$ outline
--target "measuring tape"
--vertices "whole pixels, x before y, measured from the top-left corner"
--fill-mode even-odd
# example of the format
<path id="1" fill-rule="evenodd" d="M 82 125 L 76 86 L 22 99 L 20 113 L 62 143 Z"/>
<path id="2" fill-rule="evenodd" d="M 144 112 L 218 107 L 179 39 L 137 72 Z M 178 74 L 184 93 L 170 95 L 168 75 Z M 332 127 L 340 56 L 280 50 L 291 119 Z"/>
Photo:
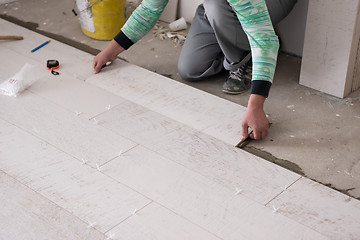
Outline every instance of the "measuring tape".
<path id="1" fill-rule="evenodd" d="M 51 68 L 51 73 L 54 75 L 59 75 L 60 73 L 56 71 L 54 71 L 54 69 L 58 69 L 60 66 L 59 62 L 56 60 L 47 60 L 47 69 L 49 69 L 50 70 Z"/>

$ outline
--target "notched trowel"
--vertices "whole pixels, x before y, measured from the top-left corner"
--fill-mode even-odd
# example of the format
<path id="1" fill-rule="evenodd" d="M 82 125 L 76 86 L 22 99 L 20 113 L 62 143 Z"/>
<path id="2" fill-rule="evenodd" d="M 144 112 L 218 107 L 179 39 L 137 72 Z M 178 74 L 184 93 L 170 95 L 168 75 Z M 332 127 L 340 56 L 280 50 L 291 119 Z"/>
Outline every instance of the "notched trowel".
<path id="1" fill-rule="evenodd" d="M 245 147 L 250 141 L 251 143 L 252 138 L 250 138 L 250 136 L 253 132 L 253 130 L 251 130 L 248 134 L 247 138 L 244 139 L 239 142 L 236 146 L 236 147 L 241 148 Z M 271 127 L 272 123 L 269 123 L 269 128 Z"/>

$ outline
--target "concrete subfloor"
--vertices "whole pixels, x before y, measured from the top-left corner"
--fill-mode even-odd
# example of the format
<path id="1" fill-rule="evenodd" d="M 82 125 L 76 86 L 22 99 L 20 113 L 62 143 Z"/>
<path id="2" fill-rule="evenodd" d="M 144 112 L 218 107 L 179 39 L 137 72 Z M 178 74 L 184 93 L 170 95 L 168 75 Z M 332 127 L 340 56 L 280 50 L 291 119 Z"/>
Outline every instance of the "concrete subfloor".
<path id="1" fill-rule="evenodd" d="M 360 90 L 355 91 L 345 99 L 339 99 L 299 85 L 299 78 L 301 63 L 301 59 L 281 53 L 279 59 L 274 81 L 270 94 L 265 106 L 265 110 L 272 124 L 269 135 L 264 141 L 253 141 L 244 149 L 275 163 L 302 174 L 309 178 L 338 190 L 360 200 Z M 98 41 L 85 36 L 81 31 L 78 18 L 73 15 L 71 11 L 74 6 L 74 1 L 38 0 L 29 1 L 21 0 L 0 5 L 0 17 L 71 45 L 82 50 L 95 54 L 107 45 L 107 41 Z M 161 40 L 151 32 L 141 40 L 119 56 L 122 59 L 170 78 L 183 82 L 176 71 L 177 60 L 181 50 L 181 46 L 175 46 L 171 40 Z M 222 83 L 227 76 L 226 72 L 217 76 L 200 82 L 186 83 L 192 86 L 233 102 L 246 106 L 249 95 L 249 92 L 239 95 L 227 95 L 221 91 Z M 6 33 L 0 31 L 0 35 L 11 35 L 11 31 Z M 132 10 L 132 6 L 128 5 L 127 13 Z M 91 71 L 91 62 L 89 62 L 89 71 Z"/>

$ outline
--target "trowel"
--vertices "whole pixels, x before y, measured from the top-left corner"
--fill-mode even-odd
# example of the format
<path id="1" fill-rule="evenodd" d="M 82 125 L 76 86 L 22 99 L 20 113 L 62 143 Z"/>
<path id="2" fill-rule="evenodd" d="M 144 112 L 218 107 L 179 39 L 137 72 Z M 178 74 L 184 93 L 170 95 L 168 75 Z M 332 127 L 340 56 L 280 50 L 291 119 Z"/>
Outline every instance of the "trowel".
<path id="1" fill-rule="evenodd" d="M 250 132 L 249 132 L 247 137 L 239 142 L 236 146 L 236 147 L 241 148 L 245 147 L 250 141 L 251 143 L 252 138 L 250 138 L 250 136 L 253 132 L 252 128 Z M 270 127 L 272 124 L 273 123 L 269 123 L 269 129 Z"/>

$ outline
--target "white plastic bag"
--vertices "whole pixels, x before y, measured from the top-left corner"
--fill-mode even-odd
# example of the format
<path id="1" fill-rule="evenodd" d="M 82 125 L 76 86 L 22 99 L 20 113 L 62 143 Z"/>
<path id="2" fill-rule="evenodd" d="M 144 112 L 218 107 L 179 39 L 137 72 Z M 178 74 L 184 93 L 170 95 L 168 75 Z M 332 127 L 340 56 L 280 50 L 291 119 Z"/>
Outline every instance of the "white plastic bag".
<path id="1" fill-rule="evenodd" d="M 21 70 L 12 77 L 1 83 L 0 84 L 0 94 L 8 96 L 16 97 L 19 94 L 34 83 L 37 79 L 35 76 L 35 66 L 29 65 L 31 64 L 26 63 L 21 69 Z"/>

